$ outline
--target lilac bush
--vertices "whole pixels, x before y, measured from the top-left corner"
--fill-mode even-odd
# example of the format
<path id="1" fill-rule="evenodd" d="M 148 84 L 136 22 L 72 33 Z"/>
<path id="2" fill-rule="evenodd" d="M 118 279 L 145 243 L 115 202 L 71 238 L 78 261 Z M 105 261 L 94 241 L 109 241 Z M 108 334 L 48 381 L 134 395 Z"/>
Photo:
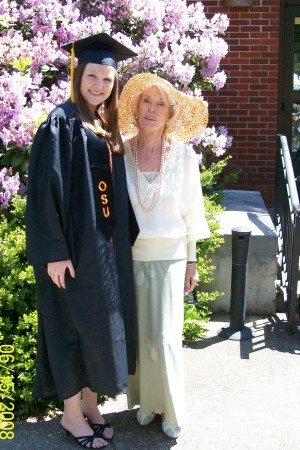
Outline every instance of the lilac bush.
<path id="1" fill-rule="evenodd" d="M 167 79 L 183 91 L 201 97 L 204 89 L 221 89 L 226 81 L 226 74 L 220 68 L 220 61 L 226 55 L 228 48 L 223 36 L 229 24 L 227 16 L 223 14 L 216 14 L 210 19 L 206 18 L 202 3 L 188 4 L 183 0 L 43 0 L 30 0 L 18 1 L 0 0 L 0 66 L 1 70 L 0 85 L 0 152 L 1 164 L 20 172 L 22 179 L 26 173 L 31 143 L 37 128 L 46 115 L 58 104 L 69 98 L 69 56 L 60 48 L 66 43 L 98 32 L 107 32 L 137 52 L 138 57 L 130 61 L 121 62 L 119 67 L 121 86 L 136 72 L 151 71 Z M 231 142 L 223 132 L 219 137 L 217 147 L 211 146 L 214 132 L 212 127 L 202 137 L 202 144 L 198 148 L 204 148 L 209 145 L 221 155 Z"/>
<path id="2" fill-rule="evenodd" d="M 7 209 L 10 201 L 15 193 L 18 193 L 21 186 L 18 172 L 14 176 L 12 173 L 12 169 L 10 168 L 8 169 L 4 167 L 0 172 L 0 209 Z"/>

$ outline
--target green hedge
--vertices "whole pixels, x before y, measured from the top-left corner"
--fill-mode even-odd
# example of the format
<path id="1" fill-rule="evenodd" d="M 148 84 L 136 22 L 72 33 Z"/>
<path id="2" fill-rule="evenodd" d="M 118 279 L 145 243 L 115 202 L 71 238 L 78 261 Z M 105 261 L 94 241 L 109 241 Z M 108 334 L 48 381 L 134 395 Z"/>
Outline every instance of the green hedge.
<path id="1" fill-rule="evenodd" d="M 205 324 L 209 321 L 211 313 L 210 303 L 225 293 L 216 291 L 206 293 L 203 287 L 213 281 L 212 273 L 214 269 L 211 258 L 216 249 L 222 245 L 224 241 L 223 237 L 219 233 L 219 223 L 217 219 L 218 215 L 224 208 L 221 206 L 223 198 L 223 191 L 229 183 L 235 183 L 238 179 L 239 171 L 234 171 L 224 175 L 224 171 L 231 156 L 227 156 L 223 159 L 216 161 L 206 158 L 206 164 L 202 166 L 201 175 L 201 179 L 205 203 L 206 217 L 208 221 L 211 233 L 211 238 L 197 242 L 197 268 L 199 275 L 199 281 L 201 285 L 201 289 L 195 289 L 194 294 L 196 302 L 189 303 L 190 300 L 186 295 L 184 308 L 185 314 L 184 320 L 183 339 L 187 341 L 198 339 L 203 337 L 208 329 Z"/>
<path id="2" fill-rule="evenodd" d="M 15 196 L 8 211 L 0 211 L 0 345 L 10 345 L 14 347 L 13 360 L 0 363 L 0 378 L 9 375 L 14 375 L 14 390 L 4 394 L 4 403 L 10 406 L 9 396 L 14 398 L 14 413 L 15 417 L 43 414 L 48 407 L 52 409 L 61 408 L 61 403 L 58 399 L 44 400 L 36 400 L 32 398 L 31 393 L 35 372 L 37 324 L 35 282 L 32 267 L 27 264 L 25 250 L 25 229 L 24 218 L 26 201 L 25 197 Z M 5 354 L 4 350 L 0 355 L 0 361 Z"/>

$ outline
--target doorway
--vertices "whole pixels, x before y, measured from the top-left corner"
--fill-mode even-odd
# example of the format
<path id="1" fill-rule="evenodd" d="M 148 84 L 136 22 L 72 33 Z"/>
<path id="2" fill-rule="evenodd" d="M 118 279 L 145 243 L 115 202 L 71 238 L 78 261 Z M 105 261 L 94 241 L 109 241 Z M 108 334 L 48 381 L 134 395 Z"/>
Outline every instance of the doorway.
<path id="1" fill-rule="evenodd" d="M 300 181 L 300 0 L 282 0 L 281 3 L 280 54 L 280 85 L 279 100 L 278 129 L 279 133 L 284 134 L 287 138 L 291 154 L 295 175 L 299 183 Z"/>

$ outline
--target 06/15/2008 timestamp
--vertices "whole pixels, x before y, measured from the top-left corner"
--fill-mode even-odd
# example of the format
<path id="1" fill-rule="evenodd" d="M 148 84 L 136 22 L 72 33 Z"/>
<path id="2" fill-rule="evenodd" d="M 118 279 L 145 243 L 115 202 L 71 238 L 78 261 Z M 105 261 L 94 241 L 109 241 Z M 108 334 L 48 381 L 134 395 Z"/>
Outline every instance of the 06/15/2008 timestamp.
<path id="1" fill-rule="evenodd" d="M 14 358 L 13 354 L 14 350 L 14 345 L 7 345 L 3 344 L 5 345 L 0 345 L 0 370 L 1 368 L 0 384 L 0 440 L 13 439 L 14 437 L 14 412 L 14 400 L 13 396 L 14 392 L 14 386 L 13 379 L 12 370 L 9 366 L 10 363 L 14 362 Z"/>

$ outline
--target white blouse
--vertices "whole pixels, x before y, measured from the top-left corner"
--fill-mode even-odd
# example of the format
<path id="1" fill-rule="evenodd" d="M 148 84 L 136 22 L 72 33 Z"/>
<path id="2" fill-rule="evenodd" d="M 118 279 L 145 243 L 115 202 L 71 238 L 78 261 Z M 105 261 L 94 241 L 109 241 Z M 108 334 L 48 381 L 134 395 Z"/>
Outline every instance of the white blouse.
<path id="1" fill-rule="evenodd" d="M 135 164 L 129 141 L 125 139 L 124 143 L 125 153 L 125 161 L 128 191 L 140 230 L 137 240 L 132 248 L 134 260 L 150 261 L 180 259 L 196 260 L 196 240 L 210 237 L 210 232 L 205 216 L 205 211 L 198 162 L 195 152 L 191 147 L 179 142 L 172 142 L 170 149 L 166 156 L 163 166 L 162 178 L 158 201 L 154 209 L 148 213 L 139 206 L 135 183 Z M 139 189 L 143 204 L 147 207 L 151 205 L 156 185 L 159 181 L 159 175 L 154 179 L 147 180 L 147 174 L 138 170 L 139 184 Z"/>

